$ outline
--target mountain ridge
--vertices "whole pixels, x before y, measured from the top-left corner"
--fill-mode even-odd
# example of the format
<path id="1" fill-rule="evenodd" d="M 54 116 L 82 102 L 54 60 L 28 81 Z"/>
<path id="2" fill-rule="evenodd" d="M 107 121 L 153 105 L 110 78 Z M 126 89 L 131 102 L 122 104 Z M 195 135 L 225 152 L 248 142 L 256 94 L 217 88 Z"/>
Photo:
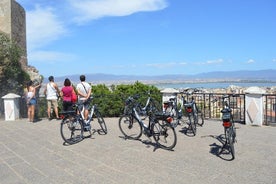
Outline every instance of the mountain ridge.
<path id="1" fill-rule="evenodd" d="M 140 81 L 148 83 L 176 82 L 202 81 L 200 82 L 220 81 L 272 81 L 276 82 L 276 70 L 272 69 L 265 70 L 248 70 L 226 71 L 217 71 L 200 73 L 191 75 L 187 74 L 173 74 L 155 75 L 151 76 L 147 75 L 120 75 L 100 73 L 85 74 L 87 82 L 100 83 L 116 83 L 114 84 L 123 83 L 129 83 L 137 81 Z M 55 82 L 63 82 L 65 78 L 69 78 L 73 83 L 79 82 L 79 75 L 69 75 L 67 76 L 55 77 Z"/>

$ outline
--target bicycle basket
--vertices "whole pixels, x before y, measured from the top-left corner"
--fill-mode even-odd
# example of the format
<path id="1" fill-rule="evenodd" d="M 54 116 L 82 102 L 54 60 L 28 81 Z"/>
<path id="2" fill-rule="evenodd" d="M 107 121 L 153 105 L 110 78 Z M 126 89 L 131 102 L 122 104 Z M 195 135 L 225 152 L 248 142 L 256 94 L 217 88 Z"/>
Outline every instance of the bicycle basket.
<path id="1" fill-rule="evenodd" d="M 228 112 L 224 113 L 222 115 L 222 120 L 225 121 L 229 121 L 231 117 L 231 114 Z"/>

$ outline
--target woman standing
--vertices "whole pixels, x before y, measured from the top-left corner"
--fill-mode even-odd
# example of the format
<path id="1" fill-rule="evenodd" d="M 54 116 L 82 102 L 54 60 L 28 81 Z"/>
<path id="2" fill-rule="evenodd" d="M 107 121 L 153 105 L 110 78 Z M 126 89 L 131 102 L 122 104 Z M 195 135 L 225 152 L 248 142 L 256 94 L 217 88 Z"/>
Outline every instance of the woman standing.
<path id="1" fill-rule="evenodd" d="M 37 105 L 36 96 L 36 88 L 40 86 L 40 85 L 35 86 L 34 88 L 33 83 L 34 82 L 30 81 L 27 84 L 27 94 L 26 94 L 28 113 L 28 118 L 29 122 L 34 122 L 35 108 L 36 103 Z"/>
<path id="2" fill-rule="evenodd" d="M 68 111 L 72 110 L 72 104 L 73 106 L 72 99 L 72 92 L 74 92 L 74 90 L 72 86 L 71 87 L 71 82 L 67 77 L 64 82 L 64 86 L 61 90 L 61 94 L 60 95 L 63 99 L 63 111 Z"/>

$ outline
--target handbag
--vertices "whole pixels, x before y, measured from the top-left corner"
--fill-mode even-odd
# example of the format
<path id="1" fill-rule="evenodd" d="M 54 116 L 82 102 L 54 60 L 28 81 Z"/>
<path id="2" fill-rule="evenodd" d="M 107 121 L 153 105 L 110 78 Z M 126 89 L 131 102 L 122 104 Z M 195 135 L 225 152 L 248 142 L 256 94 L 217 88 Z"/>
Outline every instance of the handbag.
<path id="1" fill-rule="evenodd" d="M 76 103 L 77 101 L 77 96 L 73 87 L 72 88 L 71 101 L 71 102 Z"/>

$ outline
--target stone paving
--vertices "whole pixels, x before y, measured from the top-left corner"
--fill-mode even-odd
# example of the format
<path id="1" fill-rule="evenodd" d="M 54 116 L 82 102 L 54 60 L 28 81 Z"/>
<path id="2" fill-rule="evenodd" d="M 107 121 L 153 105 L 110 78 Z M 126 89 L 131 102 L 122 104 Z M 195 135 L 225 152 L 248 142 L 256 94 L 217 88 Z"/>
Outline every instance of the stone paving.
<path id="1" fill-rule="evenodd" d="M 177 127 L 177 145 L 173 151 L 169 151 L 155 148 L 148 138 L 143 135 L 141 141 L 127 140 L 123 139 L 118 127 L 118 118 L 105 118 L 108 129 L 108 135 L 101 135 L 94 133 L 91 138 L 87 138 L 75 145 L 66 145 L 60 137 L 60 121 L 53 120 L 49 121 L 45 119 L 34 123 L 28 123 L 26 119 L 22 119 L 14 121 L 0 121 L 0 183 L 7 184 L 22 184 L 26 183 L 31 184 L 43 183 L 47 184 L 74 183 L 108 183 L 133 184 L 164 183 L 223 184 L 243 183 L 258 184 L 276 184 L 276 178 L 276 127 L 259 127 L 237 124 L 237 136 L 238 142 L 235 146 L 236 152 L 236 159 L 232 161 L 227 161 L 227 154 L 219 157 L 216 154 L 221 146 L 220 140 L 223 129 L 220 121 L 214 121 L 206 120 L 204 126 L 198 128 L 198 133 L 195 137 L 184 134 L 185 125 Z M 95 129 L 99 128 L 96 122 L 91 123 Z"/>

